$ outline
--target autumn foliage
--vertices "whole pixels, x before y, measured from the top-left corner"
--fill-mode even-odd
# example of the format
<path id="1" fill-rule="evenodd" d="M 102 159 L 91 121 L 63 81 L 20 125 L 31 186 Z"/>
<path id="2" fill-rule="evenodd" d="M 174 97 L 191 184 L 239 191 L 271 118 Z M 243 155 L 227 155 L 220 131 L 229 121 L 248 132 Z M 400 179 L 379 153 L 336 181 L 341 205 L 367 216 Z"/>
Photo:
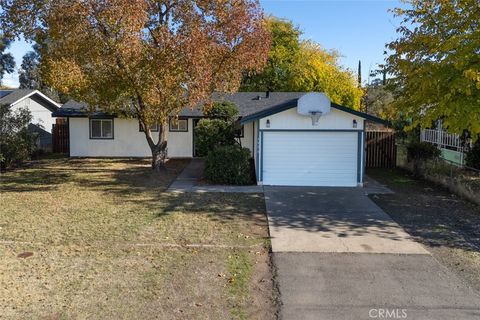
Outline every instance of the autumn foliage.
<path id="1" fill-rule="evenodd" d="M 269 48 L 269 33 L 264 27 L 262 10 L 256 0 L 106 0 L 102 1 L 88 0 L 22 0 L 14 1 L 0 0 L 4 10 L 0 15 L 2 26 L 7 36 L 14 37 L 22 35 L 41 44 L 41 73 L 47 83 L 56 89 L 103 111 L 139 118 L 153 155 L 152 165 L 156 168 L 161 167 L 166 155 L 166 144 L 165 129 L 168 117 L 175 116 L 184 106 L 194 106 L 209 99 L 212 92 L 216 90 L 230 92 L 238 88 L 245 70 L 261 70 L 266 61 Z M 160 124 L 160 133 L 157 140 L 148 128 L 156 123 Z"/>
<path id="2" fill-rule="evenodd" d="M 393 13 L 403 21 L 398 29 L 399 38 L 387 45 L 392 53 L 387 60 L 391 85 L 396 93 L 394 105 L 398 115 L 414 120 L 412 127 L 419 125 L 429 127 L 437 120 L 442 119 L 444 127 L 453 132 L 462 133 L 466 128 L 476 140 L 480 134 L 480 2 L 476 0 L 447 1 L 439 0 L 424 1 L 418 0 L 408 0 L 406 8 L 396 8 Z"/>

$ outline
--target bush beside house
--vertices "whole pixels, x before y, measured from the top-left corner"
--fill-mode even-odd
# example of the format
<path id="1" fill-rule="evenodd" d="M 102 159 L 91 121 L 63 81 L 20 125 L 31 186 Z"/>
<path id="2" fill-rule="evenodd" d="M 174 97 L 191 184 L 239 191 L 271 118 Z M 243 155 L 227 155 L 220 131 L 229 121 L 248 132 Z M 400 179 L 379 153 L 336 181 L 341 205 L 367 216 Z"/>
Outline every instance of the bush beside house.
<path id="1" fill-rule="evenodd" d="M 23 162 L 30 159 L 36 148 L 36 135 L 28 130 L 28 126 L 32 119 L 32 116 L 29 110 L 25 108 L 21 108 L 15 111 L 11 110 L 10 106 L 6 105 L 0 105 L 0 169 L 5 170 L 10 167 L 19 165 Z"/>
<path id="2" fill-rule="evenodd" d="M 205 178 L 212 183 L 244 185 L 252 183 L 250 152 L 249 148 L 242 148 L 236 140 L 236 130 L 235 126 L 238 119 L 238 110 L 235 104 L 228 102 L 217 102 L 205 109 L 204 113 L 207 118 L 201 119 L 195 129 L 195 145 L 200 156 L 206 156 L 205 163 Z"/>
<path id="3" fill-rule="evenodd" d="M 220 146 L 208 153 L 205 163 L 205 175 L 210 182 L 221 184 L 225 184 L 244 185 L 252 183 L 251 177 L 250 156 L 250 150 L 247 148 L 243 148 L 238 145 L 230 145 L 226 146 Z"/>
<path id="4" fill-rule="evenodd" d="M 221 146 L 234 145 L 235 143 L 235 136 L 233 127 L 232 123 L 225 121 L 221 119 L 201 119 L 197 125 L 195 129 L 195 145 L 198 156 L 207 156 L 209 152 L 210 152 Z"/>

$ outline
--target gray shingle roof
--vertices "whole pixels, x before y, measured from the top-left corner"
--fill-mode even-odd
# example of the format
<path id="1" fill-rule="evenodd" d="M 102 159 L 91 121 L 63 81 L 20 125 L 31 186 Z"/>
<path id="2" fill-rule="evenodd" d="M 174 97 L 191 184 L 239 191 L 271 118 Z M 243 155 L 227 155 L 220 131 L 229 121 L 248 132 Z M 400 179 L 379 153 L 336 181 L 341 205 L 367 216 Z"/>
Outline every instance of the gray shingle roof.
<path id="1" fill-rule="evenodd" d="M 238 107 L 240 116 L 243 117 L 263 110 L 268 109 L 288 101 L 292 101 L 297 99 L 305 93 L 299 92 L 275 92 L 269 93 L 268 99 L 265 92 L 239 92 L 234 94 L 222 93 L 214 93 L 212 97 L 213 101 L 229 101 L 235 103 Z M 71 100 L 62 106 L 57 113 L 58 115 L 63 114 L 63 116 L 85 116 L 93 114 L 87 114 L 88 105 L 84 103 Z M 197 106 L 192 108 L 187 107 L 183 108 L 179 114 L 182 117 L 203 117 L 202 106 Z M 100 112 L 95 113 L 100 114 Z"/>
<path id="2" fill-rule="evenodd" d="M 31 93 L 36 90 L 30 89 L 14 89 L 12 90 L 2 90 L 0 91 L 4 93 L 9 92 L 8 94 L 4 94 L 4 95 L 0 94 L 0 104 L 5 105 L 9 105 L 20 99 L 25 96 Z"/>
<path id="3" fill-rule="evenodd" d="M 306 93 L 304 92 L 270 92 L 268 95 L 264 92 L 238 92 L 233 94 L 223 93 L 214 93 L 212 97 L 213 101 L 229 101 L 235 103 L 239 110 L 239 115 L 245 120 L 255 119 L 264 114 L 271 114 L 281 110 L 296 106 L 297 100 Z M 81 103 L 71 100 L 62 106 L 58 111 L 53 113 L 53 116 L 74 117 L 99 116 L 105 116 L 106 114 L 99 111 L 92 113 L 87 112 L 88 107 L 86 103 Z M 385 123 L 385 121 L 376 117 L 345 107 L 332 103 L 332 107 L 350 113 L 354 114 L 369 120 Z M 183 108 L 179 114 L 180 117 L 203 117 L 202 106 L 197 106 L 193 108 Z"/>

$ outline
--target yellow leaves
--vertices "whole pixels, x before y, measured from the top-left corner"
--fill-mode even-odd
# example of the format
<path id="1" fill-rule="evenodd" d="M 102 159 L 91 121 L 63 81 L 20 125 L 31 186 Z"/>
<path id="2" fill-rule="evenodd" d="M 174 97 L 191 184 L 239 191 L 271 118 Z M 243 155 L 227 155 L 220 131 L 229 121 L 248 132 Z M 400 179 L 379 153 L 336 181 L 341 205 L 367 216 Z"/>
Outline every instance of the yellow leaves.
<path id="1" fill-rule="evenodd" d="M 466 78 L 471 80 L 475 82 L 476 84 L 476 88 L 479 89 L 480 89 L 480 70 L 468 69 L 464 71 L 463 70 L 463 74 Z"/>
<path id="2" fill-rule="evenodd" d="M 45 80 L 47 83 L 58 90 L 67 94 L 73 95 L 77 94 L 87 88 L 89 84 L 81 67 L 72 60 L 66 58 L 62 58 L 57 60 L 47 59 L 45 64 L 42 69 Z"/>

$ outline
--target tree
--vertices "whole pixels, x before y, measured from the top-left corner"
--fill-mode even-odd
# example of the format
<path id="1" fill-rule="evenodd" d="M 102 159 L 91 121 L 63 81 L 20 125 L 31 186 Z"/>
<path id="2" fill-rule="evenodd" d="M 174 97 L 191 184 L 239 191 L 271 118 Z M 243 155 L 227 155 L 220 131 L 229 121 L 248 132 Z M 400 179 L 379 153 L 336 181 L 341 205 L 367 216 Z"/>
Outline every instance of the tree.
<path id="1" fill-rule="evenodd" d="M 467 128 L 475 137 L 480 131 L 480 4 L 477 0 L 444 1 L 438 0 L 426 1 L 411 0 L 409 9 L 394 9 L 395 15 L 402 18 L 401 26 L 397 30 L 400 38 L 388 44 L 388 48 L 393 52 L 387 59 L 389 72 L 392 76 L 392 85 L 397 88 L 394 105 L 397 113 L 413 119 L 412 126 L 422 125 L 429 126 L 434 121 L 442 119 L 445 127 L 450 131 L 460 133 Z"/>
<path id="2" fill-rule="evenodd" d="M 251 71 L 247 73 L 243 80 L 241 89 L 244 91 L 291 91 L 291 82 L 294 77 L 293 68 L 297 61 L 300 48 L 300 35 L 303 33 L 291 21 L 270 16 L 265 19 L 265 23 L 271 35 L 271 45 L 266 66 L 261 73 L 256 73 Z"/>
<path id="3" fill-rule="evenodd" d="M 40 48 L 42 58 L 40 68 L 42 77 L 48 85 L 90 105 L 92 109 L 97 107 L 106 112 L 128 117 L 137 117 L 142 126 L 152 154 L 152 168 L 163 169 L 167 148 L 166 133 L 168 117 L 177 115 L 184 106 L 193 106 L 207 102 L 214 90 L 231 92 L 238 88 L 244 69 L 259 71 L 265 64 L 269 47 L 269 35 L 264 27 L 262 10 L 256 0 L 165 0 L 161 1 L 147 0 L 70 0 L 20 0 L 15 1 L 2 1 L 3 11 L 0 15 L 0 21 L 3 29 L 11 38 L 20 35 L 43 44 Z M 149 127 L 159 123 L 159 138 L 155 139 Z"/>
<path id="4" fill-rule="evenodd" d="M 56 90 L 48 86 L 42 78 L 40 70 L 40 52 L 38 43 L 33 45 L 33 50 L 28 52 L 24 55 L 22 59 L 22 63 L 19 72 L 19 87 L 29 89 L 35 89 L 39 90 L 54 100 L 59 101 L 63 103 L 67 101 L 68 97 L 60 93 Z"/>
<path id="5" fill-rule="evenodd" d="M 330 100 L 341 105 L 347 106 L 357 110 L 360 108 L 360 102 L 363 94 L 363 90 L 357 86 L 356 78 L 354 74 L 341 68 L 338 64 L 338 54 L 334 51 L 324 51 L 317 43 L 310 41 L 303 41 L 300 48 L 298 60 L 294 68 L 294 77 L 292 81 L 291 91 L 314 91 L 323 92 L 328 96 Z"/>
<path id="6" fill-rule="evenodd" d="M 365 112 L 385 119 L 389 119 L 393 120 L 395 117 L 392 107 L 394 101 L 394 97 L 392 92 L 384 85 L 383 86 L 383 81 L 379 79 L 376 79 L 366 86 L 365 91 L 366 93 L 364 99 L 365 108 Z"/>
<path id="7" fill-rule="evenodd" d="M 6 49 L 8 49 L 9 46 L 11 41 L 7 40 L 1 33 L 0 36 L 0 84 L 1 84 L 3 77 L 6 74 L 14 72 L 15 65 L 15 61 L 13 57 L 10 53 L 5 53 Z"/>
<path id="8" fill-rule="evenodd" d="M 266 24 L 272 35 L 272 44 L 269 54 L 267 65 L 261 73 L 247 74 L 242 83 L 242 90 L 249 91 L 319 91 L 324 92 L 333 101 L 359 110 L 362 91 L 357 84 L 353 73 L 340 67 L 338 63 L 339 54 L 334 51 L 327 51 L 321 48 L 317 43 L 300 39 L 302 32 L 291 21 L 270 17 L 266 19 Z"/>
<path id="9" fill-rule="evenodd" d="M 359 60 L 358 65 L 358 72 L 357 70 L 358 78 L 358 86 L 361 87 L 362 85 L 361 67 L 361 60 Z"/>

